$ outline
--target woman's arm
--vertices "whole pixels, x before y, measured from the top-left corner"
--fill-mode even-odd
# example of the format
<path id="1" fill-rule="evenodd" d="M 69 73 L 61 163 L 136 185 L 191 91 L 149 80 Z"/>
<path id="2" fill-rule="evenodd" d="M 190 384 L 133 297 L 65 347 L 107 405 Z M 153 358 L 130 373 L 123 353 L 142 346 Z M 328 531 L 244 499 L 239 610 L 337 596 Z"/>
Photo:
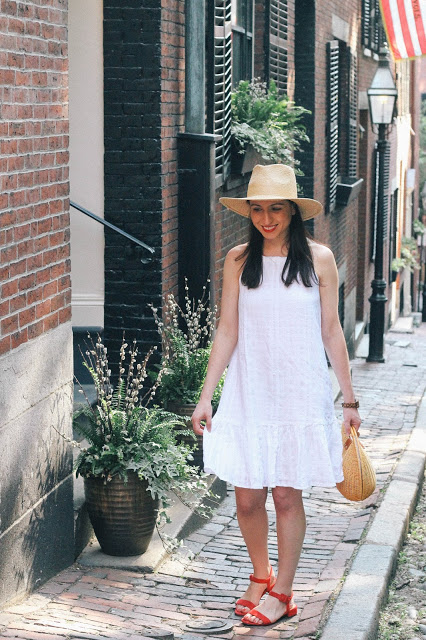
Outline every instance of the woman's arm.
<path id="1" fill-rule="evenodd" d="M 238 340 L 238 311 L 239 277 L 242 264 L 234 259 L 241 254 L 243 247 L 239 246 L 229 250 L 224 263 L 220 320 L 213 343 L 204 384 L 200 399 L 192 416 L 193 431 L 200 436 L 204 428 L 200 421 L 205 421 L 207 429 L 210 432 L 212 412 L 211 402 L 214 391 L 230 359 Z"/>
<path id="2" fill-rule="evenodd" d="M 343 402 L 348 403 L 355 401 L 350 372 L 349 359 L 345 340 L 338 314 L 338 273 L 333 253 L 326 247 L 317 245 L 317 250 L 315 251 L 316 267 L 320 282 L 321 318 L 321 324 L 322 340 L 330 362 L 335 373 L 343 396 Z M 343 412 L 345 427 L 349 435 L 351 424 L 358 430 L 361 423 L 360 417 L 357 409 L 349 408 L 344 408 Z"/>

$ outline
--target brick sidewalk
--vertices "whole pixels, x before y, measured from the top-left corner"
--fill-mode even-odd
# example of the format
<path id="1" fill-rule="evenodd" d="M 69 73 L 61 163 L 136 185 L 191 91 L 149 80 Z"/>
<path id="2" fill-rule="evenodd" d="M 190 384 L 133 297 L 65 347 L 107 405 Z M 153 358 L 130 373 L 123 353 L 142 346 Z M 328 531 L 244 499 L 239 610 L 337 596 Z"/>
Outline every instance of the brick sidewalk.
<path id="1" fill-rule="evenodd" d="M 314 638 L 333 602 L 351 557 L 356 549 L 381 496 L 381 489 L 385 486 L 413 428 L 417 409 L 426 386 L 426 323 L 412 335 L 387 334 L 386 364 L 370 364 L 361 359 L 352 361 L 354 387 L 361 404 L 362 432 L 366 448 L 374 461 L 377 472 L 378 486 L 374 495 L 362 504 L 347 503 L 335 489 L 315 489 L 303 495 L 307 517 L 307 531 L 302 554 L 294 585 L 295 597 L 300 610 L 297 617 L 267 628 L 246 628 L 233 615 L 233 603 L 245 589 L 251 568 L 237 523 L 232 490 L 210 522 L 186 539 L 185 545 L 174 558 L 165 563 L 158 574 L 143 574 L 109 569 L 87 569 L 76 564 L 48 582 L 32 596 L 19 604 L 5 608 L 0 614 L 0 638 L 19 638 L 27 640 L 63 640 L 67 638 L 134 640 L 143 638 L 143 630 L 157 627 L 174 631 L 175 636 L 190 640 L 205 636 L 182 632 L 183 625 L 190 620 L 221 619 L 235 620 L 234 634 L 272 638 Z M 276 566 L 277 554 L 272 503 L 270 496 L 267 503 L 270 519 L 272 563 Z M 232 638 L 232 632 L 219 637 Z M 340 416 L 339 401 L 335 407 Z"/>

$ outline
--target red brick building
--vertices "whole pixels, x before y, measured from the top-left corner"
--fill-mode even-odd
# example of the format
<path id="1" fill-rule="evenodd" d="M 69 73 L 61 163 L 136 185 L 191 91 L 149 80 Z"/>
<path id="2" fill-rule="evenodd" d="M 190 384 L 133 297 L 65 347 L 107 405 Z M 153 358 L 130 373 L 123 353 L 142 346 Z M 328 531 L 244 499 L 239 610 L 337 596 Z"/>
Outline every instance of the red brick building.
<path id="1" fill-rule="evenodd" d="M 49 0 L 45 2 L 1 2 L 0 29 L 0 155 L 1 177 L 0 213 L 0 416 L 0 447 L 2 461 L 0 475 L 0 602 L 31 589 L 71 562 L 74 556 L 71 458 L 69 448 L 53 427 L 69 436 L 71 425 L 72 397 L 72 346 L 69 213 L 67 6 L 62 0 Z"/>
<path id="2" fill-rule="evenodd" d="M 240 79 L 274 80 L 281 91 L 312 112 L 304 120 L 310 140 L 297 155 L 304 175 L 300 180 L 304 195 L 323 201 L 326 213 L 308 224 L 314 237 L 332 247 L 338 265 L 340 293 L 339 313 L 351 355 L 369 322 L 369 301 L 374 268 L 376 134 L 371 129 L 366 92 L 374 75 L 383 39 L 377 1 L 251 0 L 209 0 L 204 3 L 187 0 L 72 0 L 2 0 L 0 17 L 1 165 L 0 224 L 1 265 L 0 450 L 9 452 L 0 472 L 0 603 L 38 584 L 73 559 L 72 482 L 69 452 L 56 430 L 69 433 L 72 407 L 72 330 L 76 339 L 90 328 L 103 331 L 112 354 L 117 351 L 123 332 L 137 339 L 143 351 L 159 340 L 148 302 L 160 307 L 167 292 L 180 293 L 186 275 L 196 296 L 210 273 L 212 300 L 220 302 L 222 264 L 228 249 L 246 238 L 247 220 L 219 206 L 220 195 L 244 196 L 250 174 L 232 169 L 231 91 Z M 402 237 L 411 235 L 412 219 L 417 216 L 418 196 L 412 185 L 417 166 L 416 131 L 418 116 L 415 61 L 397 65 L 398 111 L 388 160 L 384 244 L 387 287 L 386 328 L 402 313 L 411 313 L 414 303 L 410 273 L 401 273 L 393 284 L 390 261 L 399 254 Z M 153 258 L 148 250 L 70 207 L 70 200 L 154 248 Z"/>

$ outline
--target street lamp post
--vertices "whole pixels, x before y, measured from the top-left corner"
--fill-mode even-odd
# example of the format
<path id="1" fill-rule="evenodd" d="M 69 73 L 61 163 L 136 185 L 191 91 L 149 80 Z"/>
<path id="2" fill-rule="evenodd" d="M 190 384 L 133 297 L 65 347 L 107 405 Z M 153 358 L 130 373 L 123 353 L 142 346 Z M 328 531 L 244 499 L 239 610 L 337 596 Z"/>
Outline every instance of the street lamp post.
<path id="1" fill-rule="evenodd" d="M 389 65 L 388 49 L 383 46 L 380 51 L 379 64 L 371 85 L 367 92 L 369 101 L 370 115 L 372 124 L 378 126 L 378 138 L 376 147 L 379 158 L 377 193 L 377 213 L 375 247 L 375 262 L 374 279 L 372 283 L 372 294 L 369 300 L 370 304 L 369 351 L 367 361 L 384 363 L 384 335 L 386 292 L 386 282 L 383 277 L 383 243 L 384 221 L 384 187 L 385 159 L 388 143 L 386 136 L 387 130 L 392 123 L 397 93 L 395 85 Z"/>

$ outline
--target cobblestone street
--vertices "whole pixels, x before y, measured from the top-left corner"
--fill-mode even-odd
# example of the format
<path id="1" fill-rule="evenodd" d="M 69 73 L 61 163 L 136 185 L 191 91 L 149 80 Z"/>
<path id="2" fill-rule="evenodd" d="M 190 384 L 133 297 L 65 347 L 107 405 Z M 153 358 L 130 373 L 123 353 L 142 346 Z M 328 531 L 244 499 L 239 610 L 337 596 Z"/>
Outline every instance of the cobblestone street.
<path id="1" fill-rule="evenodd" d="M 156 628 L 173 631 L 175 636 L 188 640 L 204 636 L 182 629 L 187 622 L 220 619 L 235 621 L 234 630 L 220 636 L 228 639 L 238 635 L 272 638 L 315 638 L 337 594 L 353 554 L 362 539 L 415 423 L 416 413 L 426 385 L 426 323 L 412 334 L 387 333 L 386 364 L 370 364 L 359 358 L 352 361 L 353 380 L 363 422 L 361 429 L 364 443 L 373 460 L 377 473 L 378 486 L 374 495 L 362 504 L 349 503 L 334 489 L 313 489 L 303 495 L 308 525 L 302 554 L 294 585 L 295 599 L 299 609 L 297 617 L 266 628 L 244 627 L 233 613 L 234 601 L 245 591 L 251 567 L 236 520 L 234 496 L 231 490 L 211 521 L 187 538 L 175 557 L 166 561 L 156 575 L 109 569 L 91 569 L 75 564 L 48 582 L 29 598 L 6 608 L 0 614 L 0 638 L 21 638 L 27 640 L 63 640 L 67 638 L 113 638 L 119 640 L 143 639 L 144 630 Z M 271 559 L 275 569 L 277 560 L 272 503 L 268 497 L 271 539 Z M 336 404 L 337 415 L 341 415 L 339 399 Z"/>

